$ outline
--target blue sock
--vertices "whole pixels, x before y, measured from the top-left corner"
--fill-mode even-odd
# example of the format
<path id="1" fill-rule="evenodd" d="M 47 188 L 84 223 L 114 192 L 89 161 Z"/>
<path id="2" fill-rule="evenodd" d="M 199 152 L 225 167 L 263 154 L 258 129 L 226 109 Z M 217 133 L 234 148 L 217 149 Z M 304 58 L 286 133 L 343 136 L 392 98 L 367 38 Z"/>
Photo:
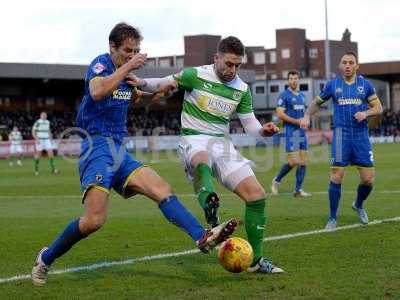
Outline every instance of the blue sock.
<path id="1" fill-rule="evenodd" d="M 80 233 L 79 228 L 79 217 L 78 219 L 71 221 L 64 230 L 58 238 L 51 244 L 47 250 L 43 252 L 42 256 L 42 260 L 46 265 L 50 266 L 56 258 L 60 257 L 68 251 L 69 251 L 72 246 L 79 241 L 85 237 Z"/>
<path id="2" fill-rule="evenodd" d="M 163 200 L 159 203 L 159 207 L 162 212 L 167 219 L 172 223 L 186 231 L 191 237 L 194 241 L 198 241 L 204 234 L 205 230 L 195 217 L 183 206 L 179 200 L 176 195 L 172 195 L 167 198 Z"/>
<path id="3" fill-rule="evenodd" d="M 338 208 L 341 195 L 341 184 L 337 184 L 332 182 L 330 182 L 329 187 L 329 191 L 330 211 L 330 218 L 332 219 L 336 219 L 337 217 L 337 210 Z"/>
<path id="4" fill-rule="evenodd" d="M 306 170 L 306 166 L 304 165 L 300 165 L 297 167 L 296 174 L 296 181 L 295 192 L 299 192 L 302 186 L 305 176 Z"/>
<path id="5" fill-rule="evenodd" d="M 283 165 L 280 171 L 277 176 L 276 175 L 275 181 L 280 182 L 282 179 L 292 168 L 287 162 L 285 165 Z"/>
<path id="6" fill-rule="evenodd" d="M 363 203 L 369 195 L 372 190 L 372 185 L 369 185 L 359 184 L 357 192 L 357 198 L 355 202 L 355 206 L 358 208 L 362 208 Z"/>

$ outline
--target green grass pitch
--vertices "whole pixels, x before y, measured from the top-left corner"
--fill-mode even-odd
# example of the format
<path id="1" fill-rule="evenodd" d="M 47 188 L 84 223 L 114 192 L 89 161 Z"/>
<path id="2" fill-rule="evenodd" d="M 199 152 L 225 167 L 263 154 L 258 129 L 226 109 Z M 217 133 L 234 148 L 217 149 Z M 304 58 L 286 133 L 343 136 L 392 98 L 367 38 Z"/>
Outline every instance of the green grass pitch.
<path id="1" fill-rule="evenodd" d="M 139 261 L 129 264 L 50 275 L 47 286 L 35 287 L 28 278 L 0 283 L 0 299 L 289 299 L 400 299 L 400 222 L 385 222 L 377 225 L 365 226 L 338 231 L 265 242 L 264 254 L 287 272 L 281 275 L 233 274 L 227 272 L 218 264 L 216 250 L 208 256 L 198 253 Z M 33 161 L 25 158 L 23 167 L 9 167 L 7 160 L 0 161 L 0 279 L 29 274 L 36 253 L 44 245 L 49 244 L 71 219 L 82 213 L 77 165 L 57 157 L 57 163 L 61 172 L 57 177 L 50 173 L 47 159 L 41 159 L 41 176 L 33 176 Z M 194 244 L 184 233 L 167 222 L 153 202 L 140 196 L 125 200 L 112 193 L 108 221 L 101 230 L 78 244 L 51 267 L 53 271 L 105 262 L 121 261 L 194 249 Z M 268 222 L 266 236 L 270 237 L 316 230 L 324 227 L 328 210 L 327 189 L 329 177 L 329 164 L 321 159 L 309 163 L 304 189 L 315 194 L 309 199 L 294 199 L 291 195 L 294 183 L 293 170 L 283 181 L 280 196 L 268 196 L 267 207 Z M 382 220 L 400 216 L 400 144 L 383 144 L 373 146 L 376 165 L 376 181 L 374 190 L 365 204 L 371 220 Z M 175 159 L 167 158 L 167 153 L 159 153 L 155 159 L 148 153 L 143 155 L 143 159 L 166 179 L 188 208 L 204 222 L 202 213 L 179 162 Z M 338 220 L 340 226 L 358 223 L 357 215 L 351 210 L 358 182 L 356 168 L 349 167 L 345 179 Z M 220 214 L 224 220 L 232 216 L 242 220 L 245 206 L 237 197 L 218 185 L 222 203 Z M 256 151 L 259 157 L 268 157 L 273 164 L 271 169 L 261 168 L 255 173 L 268 192 L 271 180 L 280 166 L 278 150 L 265 156 L 265 149 L 260 148 Z M 240 225 L 235 235 L 245 237 L 244 226 Z M 312 148 L 315 154 L 326 150 L 326 146 Z M 251 159 L 252 151 L 244 148 L 243 153 Z M 256 159 L 257 165 L 262 165 L 262 161 Z"/>

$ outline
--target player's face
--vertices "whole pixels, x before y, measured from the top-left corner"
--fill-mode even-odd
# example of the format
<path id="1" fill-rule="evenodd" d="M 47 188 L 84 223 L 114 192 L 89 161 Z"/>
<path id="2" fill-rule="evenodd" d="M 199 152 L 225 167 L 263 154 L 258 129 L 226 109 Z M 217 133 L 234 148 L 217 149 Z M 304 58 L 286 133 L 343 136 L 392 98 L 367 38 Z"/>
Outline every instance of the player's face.
<path id="1" fill-rule="evenodd" d="M 298 75 L 289 75 L 288 82 L 289 85 L 292 90 L 297 90 L 298 85 L 299 77 Z"/>
<path id="2" fill-rule="evenodd" d="M 344 55 L 341 60 L 339 67 L 344 77 L 350 78 L 354 76 L 355 75 L 357 71 L 359 66 L 357 62 L 355 57 L 352 55 Z"/>
<path id="3" fill-rule="evenodd" d="M 232 81 L 235 77 L 241 65 L 243 60 L 243 56 L 237 55 L 232 53 L 228 53 L 222 54 L 223 53 L 219 53 L 215 55 L 214 59 L 215 69 L 218 76 L 222 81 L 227 82 Z"/>
<path id="4" fill-rule="evenodd" d="M 18 127 L 13 127 L 13 131 L 17 132 L 18 131 Z"/>
<path id="5" fill-rule="evenodd" d="M 47 119 L 47 114 L 44 112 L 43 111 L 40 115 L 40 118 L 44 120 Z"/>
<path id="6" fill-rule="evenodd" d="M 140 52 L 140 40 L 131 38 L 126 38 L 123 42 L 117 49 L 114 44 L 110 42 L 110 50 L 112 58 L 114 63 L 117 68 L 128 62 L 132 57 L 135 53 L 136 54 Z"/>

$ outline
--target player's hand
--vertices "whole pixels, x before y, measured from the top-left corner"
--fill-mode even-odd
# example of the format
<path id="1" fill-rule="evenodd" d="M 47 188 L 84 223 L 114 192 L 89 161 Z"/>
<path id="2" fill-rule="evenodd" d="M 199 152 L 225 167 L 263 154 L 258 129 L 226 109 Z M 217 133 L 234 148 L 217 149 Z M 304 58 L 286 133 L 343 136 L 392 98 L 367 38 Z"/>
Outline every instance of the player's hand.
<path id="1" fill-rule="evenodd" d="M 279 128 L 273 123 L 271 122 L 267 122 L 269 123 L 264 124 L 260 131 L 260 135 L 264 137 L 268 137 L 273 135 L 279 132 Z"/>
<path id="2" fill-rule="evenodd" d="M 299 124 L 301 128 L 305 130 L 309 128 L 310 124 L 310 118 L 307 116 L 303 116 L 305 117 L 301 118 Z"/>
<path id="3" fill-rule="evenodd" d="M 126 77 L 126 83 L 134 87 L 142 87 L 146 85 L 146 81 L 144 79 L 140 78 L 134 74 L 133 73 L 129 73 Z"/>
<path id="4" fill-rule="evenodd" d="M 157 101 L 163 98 L 166 98 L 172 95 L 172 94 L 177 88 L 177 83 L 175 80 L 171 80 L 170 82 L 161 86 L 154 92 L 152 100 L 155 101 Z"/>
<path id="5" fill-rule="evenodd" d="M 367 117 L 367 116 L 366 112 L 362 111 L 361 111 L 359 112 L 358 112 L 354 114 L 354 118 L 359 122 L 360 122 L 366 119 Z"/>
<path id="6" fill-rule="evenodd" d="M 133 70 L 138 69 L 144 66 L 145 63 L 147 58 L 147 54 L 137 53 L 136 55 L 135 53 L 127 63 L 129 67 L 129 69 Z"/>

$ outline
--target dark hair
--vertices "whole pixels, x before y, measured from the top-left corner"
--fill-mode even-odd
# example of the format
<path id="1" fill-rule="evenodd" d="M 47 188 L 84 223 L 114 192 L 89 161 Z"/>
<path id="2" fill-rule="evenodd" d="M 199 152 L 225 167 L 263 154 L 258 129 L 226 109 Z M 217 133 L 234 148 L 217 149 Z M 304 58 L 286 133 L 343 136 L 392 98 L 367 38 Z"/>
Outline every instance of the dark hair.
<path id="1" fill-rule="evenodd" d="M 230 53 L 241 56 L 244 56 L 245 52 L 245 48 L 241 41 L 237 38 L 233 36 L 229 36 L 219 41 L 217 49 L 219 54 L 220 53 L 224 53 L 222 54 Z"/>
<path id="2" fill-rule="evenodd" d="M 295 70 L 291 70 L 288 72 L 287 79 L 289 79 L 290 75 L 294 75 L 292 76 L 297 75 L 299 78 L 300 76 L 300 75 L 299 71 Z"/>
<path id="3" fill-rule="evenodd" d="M 358 62 L 358 57 L 356 53 L 352 51 L 348 51 L 342 56 L 346 55 L 350 55 L 355 57 L 356 61 L 357 64 Z"/>
<path id="4" fill-rule="evenodd" d="M 120 47 L 125 39 L 130 38 L 132 38 L 136 40 L 142 40 L 142 37 L 140 31 L 134 27 L 126 23 L 122 22 L 117 24 L 116 24 L 114 28 L 111 31 L 109 37 L 109 43 L 113 42 L 114 43 L 116 48 Z"/>

